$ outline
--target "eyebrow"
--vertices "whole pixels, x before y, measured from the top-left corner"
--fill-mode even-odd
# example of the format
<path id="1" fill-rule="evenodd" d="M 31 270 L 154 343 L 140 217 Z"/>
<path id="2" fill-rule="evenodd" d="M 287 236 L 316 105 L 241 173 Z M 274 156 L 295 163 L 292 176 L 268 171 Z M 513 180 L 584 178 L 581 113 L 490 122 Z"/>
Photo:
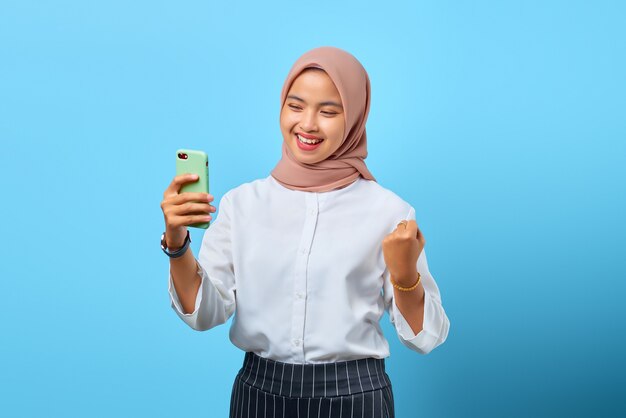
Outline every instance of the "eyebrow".
<path id="1" fill-rule="evenodd" d="M 319 103 L 319 105 L 324 106 L 328 105 L 329 106 L 335 106 L 340 108 L 343 109 L 342 105 L 332 101 L 327 101 Z M 307 102 L 303 99 L 297 96 L 293 95 L 288 95 L 287 98 L 289 98 L 305 103 Z"/>

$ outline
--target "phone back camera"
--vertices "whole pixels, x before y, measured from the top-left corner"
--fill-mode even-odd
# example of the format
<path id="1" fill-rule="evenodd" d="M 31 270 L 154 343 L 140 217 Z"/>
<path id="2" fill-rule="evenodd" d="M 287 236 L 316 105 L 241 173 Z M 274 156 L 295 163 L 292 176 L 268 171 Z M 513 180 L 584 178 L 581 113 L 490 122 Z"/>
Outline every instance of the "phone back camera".
<path id="1" fill-rule="evenodd" d="M 188 159 L 188 155 L 185 153 L 178 153 L 178 158 L 181 159 L 186 159 L 184 160 Z"/>

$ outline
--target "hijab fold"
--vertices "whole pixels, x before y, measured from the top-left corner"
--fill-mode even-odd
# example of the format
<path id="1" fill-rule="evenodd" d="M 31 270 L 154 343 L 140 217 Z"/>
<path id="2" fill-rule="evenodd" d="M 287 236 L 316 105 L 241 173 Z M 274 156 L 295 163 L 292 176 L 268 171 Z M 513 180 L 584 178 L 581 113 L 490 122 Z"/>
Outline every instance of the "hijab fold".
<path id="1" fill-rule="evenodd" d="M 293 155 L 283 140 L 282 147 L 282 157 L 271 172 L 272 176 L 285 187 L 295 190 L 315 192 L 324 192 L 342 188 L 354 182 L 359 177 L 376 181 L 368 169 L 364 161 L 367 156 L 366 123 L 370 106 L 370 81 L 367 73 L 362 65 L 354 56 L 343 50 L 335 47 L 326 46 L 312 49 L 301 56 L 293 65 L 283 85 L 281 96 L 281 111 L 290 88 L 296 78 L 307 68 L 319 68 L 325 71 L 332 80 L 340 94 L 345 115 L 344 139 L 338 149 L 326 159 L 313 164 L 302 163 Z"/>

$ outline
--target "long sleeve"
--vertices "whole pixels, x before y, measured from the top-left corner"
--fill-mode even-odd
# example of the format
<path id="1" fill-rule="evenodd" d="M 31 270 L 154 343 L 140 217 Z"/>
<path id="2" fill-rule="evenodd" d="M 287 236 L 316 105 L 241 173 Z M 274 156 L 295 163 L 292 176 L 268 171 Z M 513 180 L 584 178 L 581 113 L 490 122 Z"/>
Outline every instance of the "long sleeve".
<path id="1" fill-rule="evenodd" d="M 179 299 L 176 293 L 171 274 L 169 276 L 169 291 L 172 307 L 180 318 L 194 330 L 202 331 L 210 329 L 227 321 L 235 311 L 236 302 L 235 297 L 235 280 L 232 253 L 231 224 L 231 217 L 232 211 L 227 192 L 221 199 L 218 210 L 218 216 L 205 232 L 197 260 L 198 273 L 201 277 L 201 282 L 196 299 L 194 311 L 190 313 L 184 313 Z"/>
<path id="2" fill-rule="evenodd" d="M 407 321 L 402 315 L 395 302 L 393 290 L 388 269 L 385 268 L 383 288 L 385 307 L 390 316 L 390 320 L 394 325 L 400 340 L 406 347 L 421 354 L 427 354 L 446 340 L 449 331 L 450 323 L 442 304 L 439 289 L 430 272 L 428 266 L 425 249 L 423 249 L 417 261 L 417 269 L 421 276 L 421 281 L 425 292 L 423 328 L 416 336 Z M 415 212 L 412 206 L 406 220 L 415 220 Z"/>

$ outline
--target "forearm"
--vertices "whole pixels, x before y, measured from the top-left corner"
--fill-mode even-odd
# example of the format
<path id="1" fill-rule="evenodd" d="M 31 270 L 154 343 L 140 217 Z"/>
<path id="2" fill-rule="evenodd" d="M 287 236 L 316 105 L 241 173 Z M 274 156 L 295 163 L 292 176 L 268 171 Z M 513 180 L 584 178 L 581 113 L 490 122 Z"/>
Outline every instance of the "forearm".
<path id="1" fill-rule="evenodd" d="M 194 311 L 196 298 L 201 282 L 201 278 L 197 273 L 197 264 L 191 248 L 188 248 L 183 256 L 176 258 L 170 258 L 170 272 L 172 277 L 175 290 L 182 307 L 185 313 L 190 313 Z"/>
<path id="2" fill-rule="evenodd" d="M 421 280 L 417 287 L 410 291 L 403 291 L 399 290 L 394 287 L 394 297 L 396 305 L 416 336 L 423 328 L 424 305 L 425 292 Z M 392 281 L 401 287 L 410 287 L 415 284 L 418 275 L 416 270 L 415 274 L 408 278 L 396 278 L 391 276 Z"/>

